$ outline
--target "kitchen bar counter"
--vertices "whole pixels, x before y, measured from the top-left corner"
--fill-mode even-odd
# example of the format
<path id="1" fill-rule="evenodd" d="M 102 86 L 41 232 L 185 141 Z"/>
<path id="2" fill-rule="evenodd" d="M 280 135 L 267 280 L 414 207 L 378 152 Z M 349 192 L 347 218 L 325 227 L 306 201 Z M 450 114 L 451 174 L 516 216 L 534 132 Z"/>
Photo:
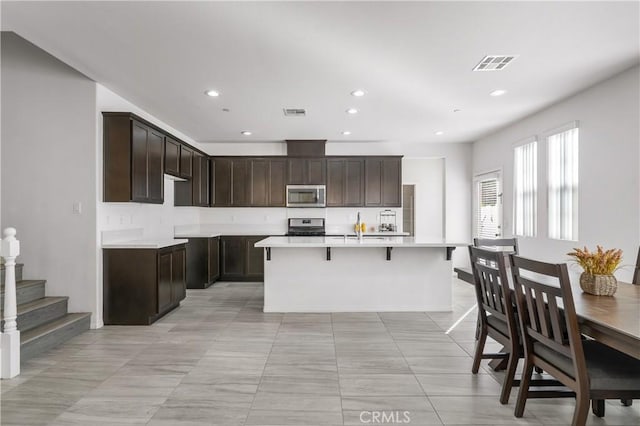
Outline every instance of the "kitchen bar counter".
<path id="1" fill-rule="evenodd" d="M 460 242 L 418 240 L 412 237 L 367 237 L 362 239 L 338 237 L 271 237 L 255 243 L 255 247 L 264 247 L 264 312 L 339 312 L 450 311 L 452 304 L 452 274 L 451 252 L 457 247 L 468 245 Z"/>
<path id="2" fill-rule="evenodd" d="M 366 235 L 361 239 L 351 235 L 346 238 L 342 236 L 310 237 L 270 237 L 259 242 L 254 246 L 259 247 L 288 247 L 292 248 L 313 247 L 429 247 L 442 248 L 463 246 L 467 246 L 468 243 L 445 241 L 421 240 L 414 237 L 406 236 L 379 236 Z"/>

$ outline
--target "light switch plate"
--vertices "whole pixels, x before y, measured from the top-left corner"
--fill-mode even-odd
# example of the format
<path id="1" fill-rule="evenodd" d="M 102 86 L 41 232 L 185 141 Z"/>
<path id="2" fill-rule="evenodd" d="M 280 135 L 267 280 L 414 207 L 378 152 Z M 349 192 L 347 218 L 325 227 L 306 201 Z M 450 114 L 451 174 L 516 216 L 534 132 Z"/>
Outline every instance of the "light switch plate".
<path id="1" fill-rule="evenodd" d="M 80 215 L 82 212 L 82 203 L 79 201 L 77 201 L 73 203 L 73 205 L 72 210 L 73 208 L 73 213 L 76 214 Z"/>

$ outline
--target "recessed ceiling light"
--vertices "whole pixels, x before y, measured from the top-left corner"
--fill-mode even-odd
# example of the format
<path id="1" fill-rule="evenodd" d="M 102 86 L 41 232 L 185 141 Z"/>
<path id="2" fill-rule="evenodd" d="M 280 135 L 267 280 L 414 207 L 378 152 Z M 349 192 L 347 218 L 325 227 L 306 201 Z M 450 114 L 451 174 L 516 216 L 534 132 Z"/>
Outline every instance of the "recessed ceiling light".
<path id="1" fill-rule="evenodd" d="M 437 131 L 436 130 L 435 135 L 439 136 L 444 134 L 444 131 Z"/>
<path id="2" fill-rule="evenodd" d="M 351 92 L 351 95 L 355 97 L 361 97 L 365 95 L 367 93 L 364 90 L 358 89 Z"/>
<path id="3" fill-rule="evenodd" d="M 496 97 L 501 96 L 507 93 L 507 91 L 502 89 L 498 89 L 491 92 L 490 91 L 490 96 Z"/>
<path id="4" fill-rule="evenodd" d="M 354 108 L 349 108 L 349 109 L 345 111 L 349 114 L 357 114 L 359 112 L 358 109 Z"/>
<path id="5" fill-rule="evenodd" d="M 351 135 L 351 131 L 344 131 L 343 130 L 342 135 L 348 136 L 349 135 Z"/>
<path id="6" fill-rule="evenodd" d="M 209 90 L 205 92 L 205 94 L 211 97 L 217 97 L 219 96 L 219 92 L 215 90 Z"/>
<path id="7" fill-rule="evenodd" d="M 242 131 L 241 134 L 245 136 L 249 136 L 253 134 L 252 133 L 251 131 Z"/>

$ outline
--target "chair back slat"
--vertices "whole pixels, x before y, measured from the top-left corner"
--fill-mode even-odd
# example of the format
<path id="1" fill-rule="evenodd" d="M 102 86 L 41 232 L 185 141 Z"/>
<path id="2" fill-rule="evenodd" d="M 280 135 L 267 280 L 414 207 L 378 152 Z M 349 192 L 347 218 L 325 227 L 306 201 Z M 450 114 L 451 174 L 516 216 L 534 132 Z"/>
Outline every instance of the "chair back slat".
<path id="1" fill-rule="evenodd" d="M 518 307 L 518 316 L 523 334 L 525 350 L 525 356 L 536 355 L 551 363 L 552 361 L 540 355 L 540 345 L 558 353 L 570 359 L 574 370 L 572 376 L 578 381 L 588 381 L 584 354 L 566 264 L 551 264 L 524 258 L 514 255 L 510 255 L 511 270 L 515 292 L 516 303 Z M 521 274 L 526 273 L 526 278 Z"/>
<path id="2" fill-rule="evenodd" d="M 534 298 L 532 294 L 533 290 L 529 287 L 524 287 L 524 295 L 526 302 L 526 306 L 527 310 L 526 313 L 531 322 L 531 327 L 535 330 L 539 329 L 540 325 L 539 326 L 540 322 L 538 317 L 538 313 L 534 306 Z"/>
<path id="3" fill-rule="evenodd" d="M 517 238 L 499 239 L 490 239 L 474 238 L 473 243 L 474 247 L 489 247 L 507 249 L 503 251 L 514 254 L 519 254 L 518 243 Z"/>
<path id="4" fill-rule="evenodd" d="M 557 304 L 556 298 L 554 296 L 548 300 L 549 312 L 558 312 L 558 315 L 550 315 L 550 318 L 553 338 L 555 342 L 563 346 L 565 342 L 565 338 L 563 330 L 560 319 L 560 311 Z"/>
<path id="5" fill-rule="evenodd" d="M 547 321 L 547 306 L 543 291 L 539 288 L 534 290 L 535 297 L 534 302 L 540 323 L 537 331 L 547 338 L 551 338 L 549 331 L 549 325 Z"/>

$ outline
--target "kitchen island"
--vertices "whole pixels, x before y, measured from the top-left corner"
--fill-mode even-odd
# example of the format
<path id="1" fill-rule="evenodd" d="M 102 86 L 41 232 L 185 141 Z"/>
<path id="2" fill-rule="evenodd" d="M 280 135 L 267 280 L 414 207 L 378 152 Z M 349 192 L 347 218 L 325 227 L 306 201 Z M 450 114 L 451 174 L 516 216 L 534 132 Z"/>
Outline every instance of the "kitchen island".
<path id="1" fill-rule="evenodd" d="M 379 237 L 359 238 L 353 237 L 270 237 L 254 245 L 264 249 L 264 312 L 379 312 L 410 311 L 450 311 L 452 307 L 452 275 L 451 252 L 457 247 L 467 246 L 467 243 L 443 241 L 423 241 L 410 237 Z"/>

